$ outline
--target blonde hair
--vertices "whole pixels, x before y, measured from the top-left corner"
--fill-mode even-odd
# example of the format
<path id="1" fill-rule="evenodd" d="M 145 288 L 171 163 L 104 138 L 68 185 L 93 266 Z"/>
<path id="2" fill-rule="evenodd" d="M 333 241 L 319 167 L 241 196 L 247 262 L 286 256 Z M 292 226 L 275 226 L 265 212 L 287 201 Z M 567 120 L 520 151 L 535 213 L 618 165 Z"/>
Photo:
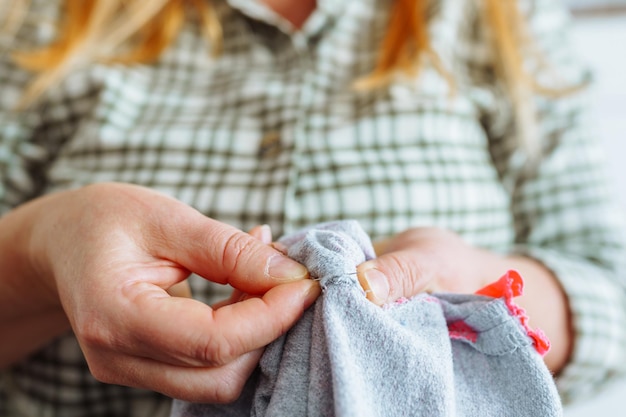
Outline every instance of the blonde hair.
<path id="1" fill-rule="evenodd" d="M 25 93 L 24 102 L 31 102 L 77 67 L 90 62 L 146 63 L 155 60 L 174 41 L 182 26 L 186 15 L 198 16 L 212 53 L 217 55 L 220 51 L 222 36 L 221 26 L 215 11 L 206 0 L 64 0 L 64 9 L 56 41 L 36 51 L 23 51 L 15 54 L 15 60 L 24 68 L 35 71 L 38 75 Z M 512 98 L 521 145 L 534 155 L 538 150 L 534 132 L 528 130 L 534 126 L 534 109 L 529 95 L 533 92 L 553 95 L 563 93 L 540 87 L 524 67 L 524 55 L 531 43 L 525 33 L 523 16 L 518 9 L 517 0 L 482 0 L 485 20 L 492 30 L 497 72 L 505 84 Z M 377 64 L 372 73 L 355 83 L 357 88 L 375 88 L 387 84 L 394 75 L 400 73 L 417 77 L 423 56 L 447 79 L 450 86 L 454 86 L 454 80 L 444 67 L 430 43 L 427 21 L 428 0 L 395 0 L 387 30 L 380 49 Z M 29 5 L 30 0 L 13 0 L 10 13 L 6 13 L 5 26 L 16 28 Z"/>

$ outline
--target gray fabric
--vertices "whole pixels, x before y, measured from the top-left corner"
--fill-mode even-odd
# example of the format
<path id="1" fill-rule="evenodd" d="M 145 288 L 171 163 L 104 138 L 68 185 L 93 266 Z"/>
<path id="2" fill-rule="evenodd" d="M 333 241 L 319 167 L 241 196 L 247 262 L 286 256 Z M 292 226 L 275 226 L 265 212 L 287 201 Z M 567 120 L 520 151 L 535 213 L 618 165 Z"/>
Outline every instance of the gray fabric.
<path id="1" fill-rule="evenodd" d="M 320 280 L 324 293 L 291 330 L 267 348 L 256 372 L 248 383 L 241 398 L 237 402 L 227 405 L 193 404 L 175 401 L 171 417 L 230 416 L 339 416 L 343 417 L 406 416 L 514 416 L 545 417 L 562 415 L 561 403 L 551 376 L 519 320 L 510 313 L 505 300 L 475 295 L 443 294 L 424 294 L 380 308 L 367 301 L 356 277 L 356 265 L 375 256 L 370 240 L 355 221 L 325 223 L 280 240 L 289 247 L 288 254 L 308 267 L 313 277 Z M 476 338 L 450 338 L 448 325 L 460 320 L 467 324 Z"/>

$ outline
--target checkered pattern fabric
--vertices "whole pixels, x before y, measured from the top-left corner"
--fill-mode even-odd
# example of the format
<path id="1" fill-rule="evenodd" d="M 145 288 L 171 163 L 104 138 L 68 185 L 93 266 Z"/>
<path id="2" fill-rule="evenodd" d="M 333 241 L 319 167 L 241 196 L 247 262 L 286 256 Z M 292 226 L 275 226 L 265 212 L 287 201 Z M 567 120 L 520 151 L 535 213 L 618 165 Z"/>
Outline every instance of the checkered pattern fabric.
<path id="1" fill-rule="evenodd" d="M 537 97 L 538 128 L 546 155 L 539 163 L 529 163 L 518 149 L 510 102 L 500 81 L 494 77 L 494 55 L 477 0 L 432 0 L 430 29 L 433 45 L 458 81 L 457 93 L 451 97 L 445 79 L 427 64 L 416 80 L 398 80 L 388 88 L 366 92 L 355 91 L 353 81 L 371 71 L 387 22 L 390 0 L 318 0 L 318 7 L 301 31 L 294 32 L 286 22 L 252 0 L 214 0 L 224 26 L 224 54 L 213 60 L 197 26 L 190 22 L 173 47 L 155 64 L 129 67 L 96 65 L 73 74 L 35 106 L 23 112 L 11 111 L 31 75 L 11 64 L 7 51 L 16 45 L 25 49 L 49 39 L 59 1 L 37 0 L 22 30 L 11 40 L 2 38 L 0 60 L 0 214 L 38 195 L 104 181 L 130 182 L 165 192 L 210 216 L 246 230 L 260 223 L 270 224 L 277 236 L 314 223 L 345 218 L 356 219 L 373 238 L 392 235 L 413 226 L 437 226 L 454 230 L 470 243 L 499 252 L 518 252 L 537 258 L 557 274 L 569 296 L 577 338 L 571 363 L 558 380 L 565 401 L 592 391 L 609 376 L 626 369 L 626 301 L 623 275 L 619 275 L 625 233 L 604 178 L 602 155 L 593 133 L 585 127 L 584 97 L 579 94 L 556 100 Z M 75 339 L 69 334 L 0 374 L 0 415 L 94 416 L 134 416 L 167 414 L 168 401 L 153 393 L 97 383 L 90 375 Z M 549 82 L 554 72 L 575 83 L 586 77 L 567 42 L 567 15 L 554 0 L 519 0 L 530 17 L 529 27 L 552 66 L 544 68 L 529 60 L 529 68 L 540 68 L 540 79 Z M 209 302 L 225 296 L 225 289 L 192 276 L 191 284 L 196 297 Z"/>

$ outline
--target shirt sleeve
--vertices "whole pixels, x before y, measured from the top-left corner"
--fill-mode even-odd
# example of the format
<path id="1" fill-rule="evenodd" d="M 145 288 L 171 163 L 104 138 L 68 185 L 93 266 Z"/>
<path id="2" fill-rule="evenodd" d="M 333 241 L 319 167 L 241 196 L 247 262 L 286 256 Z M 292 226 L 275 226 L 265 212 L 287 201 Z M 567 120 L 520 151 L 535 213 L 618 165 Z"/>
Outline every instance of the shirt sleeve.
<path id="1" fill-rule="evenodd" d="M 535 161 L 525 157 L 517 145 L 512 111 L 506 112 L 502 108 L 511 108 L 510 100 L 503 98 L 502 88 L 495 87 L 494 97 L 497 104 L 485 112 L 484 123 L 490 139 L 490 148 L 494 163 L 503 182 L 510 192 L 511 206 L 515 224 L 515 251 L 540 261 L 556 275 L 568 297 L 575 336 L 573 351 L 568 366 L 557 376 L 557 384 L 565 403 L 584 398 L 598 390 L 615 376 L 626 372 L 626 283 L 624 270 L 626 228 L 605 169 L 605 155 L 600 140 L 590 127 L 585 89 L 555 98 L 538 95 L 534 98 L 537 116 L 537 135 L 545 156 Z M 553 0 L 518 0 L 522 11 L 529 16 L 528 30 L 540 55 L 528 58 L 528 68 L 534 69 L 538 83 L 552 87 L 560 80 L 562 85 L 579 85 L 589 81 L 589 73 L 580 62 L 568 37 L 569 14 L 561 3 Z"/>

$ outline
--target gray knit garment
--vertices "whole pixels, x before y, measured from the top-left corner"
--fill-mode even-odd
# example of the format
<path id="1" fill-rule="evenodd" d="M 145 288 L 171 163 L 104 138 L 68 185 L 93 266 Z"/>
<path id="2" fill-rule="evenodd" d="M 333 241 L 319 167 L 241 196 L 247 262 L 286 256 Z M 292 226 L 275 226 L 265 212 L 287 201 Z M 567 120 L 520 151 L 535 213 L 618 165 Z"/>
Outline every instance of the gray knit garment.
<path id="1" fill-rule="evenodd" d="M 322 417 L 479 416 L 509 417 L 513 416 L 546 417 L 562 415 L 562 407 L 551 375 L 537 351 L 526 327 L 512 308 L 509 297 L 495 298 L 481 295 L 439 294 L 423 294 L 381 308 L 368 301 L 356 278 L 356 266 L 375 256 L 369 237 L 354 220 L 321 224 L 280 239 L 288 248 L 288 256 L 307 266 L 313 278 L 320 279 L 323 294 L 290 331 L 268 346 L 257 369 L 248 382 L 240 399 L 228 405 L 197 404 L 174 400 L 172 417 L 247 416 L 287 417 L 310 416 Z"/>

